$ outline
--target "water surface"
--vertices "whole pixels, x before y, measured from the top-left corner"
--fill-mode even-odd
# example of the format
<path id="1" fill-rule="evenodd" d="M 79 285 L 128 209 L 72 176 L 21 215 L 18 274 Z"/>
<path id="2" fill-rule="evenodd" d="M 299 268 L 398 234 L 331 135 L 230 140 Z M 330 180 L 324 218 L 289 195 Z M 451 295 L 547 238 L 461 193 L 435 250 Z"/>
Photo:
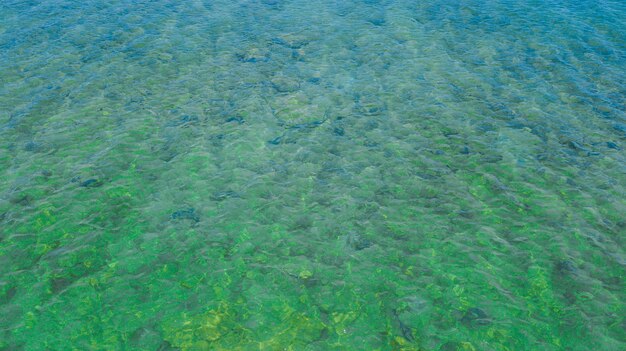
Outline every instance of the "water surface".
<path id="1" fill-rule="evenodd" d="M 624 290 L 626 213 L 626 6 L 623 1 L 380 1 L 258 0 L 236 1 L 100 1 L 2 1 L 0 9 L 0 350 L 626 350 Z"/>

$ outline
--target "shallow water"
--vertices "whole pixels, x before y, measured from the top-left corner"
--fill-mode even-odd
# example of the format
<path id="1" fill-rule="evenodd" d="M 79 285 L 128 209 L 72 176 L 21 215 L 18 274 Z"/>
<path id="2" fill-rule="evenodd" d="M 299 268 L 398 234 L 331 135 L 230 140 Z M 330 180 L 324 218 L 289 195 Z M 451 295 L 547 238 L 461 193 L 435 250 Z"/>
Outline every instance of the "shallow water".
<path id="1" fill-rule="evenodd" d="M 238 1 L 4 1 L 0 2 L 0 329 L 1 350 L 626 350 L 625 266 L 626 198 L 626 6 L 623 1 L 302 1 L 260 0 Z"/>

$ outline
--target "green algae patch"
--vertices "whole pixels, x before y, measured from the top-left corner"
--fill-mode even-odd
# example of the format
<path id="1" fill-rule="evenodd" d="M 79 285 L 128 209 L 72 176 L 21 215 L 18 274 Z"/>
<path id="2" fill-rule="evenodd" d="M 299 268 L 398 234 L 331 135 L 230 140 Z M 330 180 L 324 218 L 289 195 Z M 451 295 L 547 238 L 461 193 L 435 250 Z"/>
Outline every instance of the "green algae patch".
<path id="1" fill-rule="evenodd" d="M 275 319 L 266 320 L 264 325 L 257 325 L 263 329 L 262 335 L 254 331 L 245 325 L 253 325 L 258 318 L 253 316 L 248 312 L 240 317 L 228 313 L 223 307 L 193 316 L 183 314 L 178 318 L 167 321 L 162 326 L 165 339 L 173 346 L 183 350 L 206 349 L 226 350 L 233 349 L 241 350 L 253 347 L 264 350 L 273 350 L 287 347 L 295 350 L 303 347 L 320 338 L 322 332 L 325 328 L 324 324 L 300 313 L 287 305 L 273 307 L 271 314 L 276 315 Z M 236 323 L 243 317 L 251 318 L 250 323 L 240 324 Z"/>

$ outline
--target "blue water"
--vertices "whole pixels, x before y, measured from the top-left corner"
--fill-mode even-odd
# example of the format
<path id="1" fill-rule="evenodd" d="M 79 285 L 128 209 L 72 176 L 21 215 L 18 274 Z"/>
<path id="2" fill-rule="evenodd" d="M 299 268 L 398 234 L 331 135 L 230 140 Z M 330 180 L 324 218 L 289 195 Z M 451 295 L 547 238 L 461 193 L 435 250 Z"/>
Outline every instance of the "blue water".
<path id="1" fill-rule="evenodd" d="M 294 1 L 268 0 L 246 1 L 4 1 L 0 5 L 0 350 L 608 350 L 626 350 L 625 268 L 626 264 L 626 1 Z"/>

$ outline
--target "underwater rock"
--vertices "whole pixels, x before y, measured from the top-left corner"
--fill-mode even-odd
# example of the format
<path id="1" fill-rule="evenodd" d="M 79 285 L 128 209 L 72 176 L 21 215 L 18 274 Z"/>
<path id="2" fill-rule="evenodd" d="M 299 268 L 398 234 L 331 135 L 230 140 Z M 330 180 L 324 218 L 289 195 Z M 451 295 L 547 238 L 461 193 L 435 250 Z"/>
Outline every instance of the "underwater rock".
<path id="1" fill-rule="evenodd" d="M 606 141 L 606 146 L 611 149 L 620 150 L 622 149 L 614 142 L 608 141 L 607 143 Z"/>
<path id="2" fill-rule="evenodd" d="M 613 129 L 615 130 L 623 133 L 626 134 L 626 124 L 622 123 L 617 123 L 613 125 Z"/>
<path id="3" fill-rule="evenodd" d="M 374 148 L 378 146 L 380 144 L 372 140 L 368 139 L 363 142 L 363 145 L 369 148 Z"/>
<path id="4" fill-rule="evenodd" d="M 326 119 L 327 110 L 324 104 L 317 103 L 310 95 L 301 90 L 290 93 L 277 94 L 275 98 L 271 100 L 270 105 L 274 115 L 280 124 L 289 126 L 313 122 Z"/>
<path id="5" fill-rule="evenodd" d="M 461 209 L 456 212 L 458 215 L 464 218 L 468 218 L 469 219 L 474 218 L 474 214 L 472 211 L 468 210 Z"/>
<path id="6" fill-rule="evenodd" d="M 284 7 L 280 6 L 284 4 L 283 3 L 281 0 L 262 0 L 261 3 L 269 8 L 273 10 L 280 10 Z"/>
<path id="7" fill-rule="evenodd" d="M 173 127 L 184 126 L 195 123 L 197 123 L 199 120 L 197 116 L 185 115 L 181 116 L 175 120 L 169 122 L 168 125 Z"/>
<path id="8" fill-rule="evenodd" d="M 508 123 L 507 122 L 507 127 L 514 129 L 523 129 L 528 127 L 524 124 L 516 121 L 512 121 Z"/>
<path id="9" fill-rule="evenodd" d="M 0 296 L 0 306 L 1 304 L 5 304 L 7 303 L 16 295 L 17 289 L 15 286 L 13 286 L 7 290 L 6 291 L 3 296 Z"/>
<path id="10" fill-rule="evenodd" d="M 287 128 L 292 129 L 300 129 L 311 128 L 315 128 L 321 125 L 326 121 L 324 120 L 320 120 L 322 121 L 314 121 L 302 123 L 300 123 L 293 125 L 288 126 Z"/>
<path id="11" fill-rule="evenodd" d="M 439 348 L 439 351 L 454 351 L 467 350 L 471 350 L 471 349 L 464 346 L 468 344 L 469 343 L 464 343 L 452 341 L 449 341 L 445 343 Z"/>
<path id="12" fill-rule="evenodd" d="M 277 92 L 282 93 L 294 92 L 300 89 L 300 82 L 294 79 L 286 77 L 276 77 L 271 80 L 271 85 Z"/>
<path id="13" fill-rule="evenodd" d="M 532 134 L 540 138 L 543 142 L 547 142 L 548 140 L 548 130 L 545 126 L 536 125 L 531 128 L 531 134 Z"/>
<path id="14" fill-rule="evenodd" d="M 231 190 L 228 190 L 224 191 L 214 192 L 210 197 L 211 200 L 216 201 L 221 201 L 225 200 L 229 198 L 238 198 L 241 196 L 236 192 Z"/>
<path id="15" fill-rule="evenodd" d="M 271 43 L 279 45 L 284 47 L 288 49 L 291 49 L 296 50 L 301 48 L 302 46 L 295 43 L 291 43 L 289 42 L 283 38 L 279 37 L 276 37 L 271 39 Z"/>
<path id="16" fill-rule="evenodd" d="M 339 136 L 344 136 L 345 134 L 345 132 L 343 128 L 341 127 L 335 127 L 333 130 L 333 134 Z"/>
<path id="17" fill-rule="evenodd" d="M 44 152 L 48 149 L 46 145 L 45 144 L 33 141 L 28 141 L 24 146 L 24 150 L 29 152 L 38 153 Z"/>
<path id="18" fill-rule="evenodd" d="M 283 136 L 278 136 L 280 137 L 277 137 L 268 141 L 269 144 L 275 145 L 279 145 L 281 142 L 283 138 Z"/>
<path id="19" fill-rule="evenodd" d="M 236 54 L 237 59 L 241 62 L 247 63 L 251 63 L 266 62 L 270 60 L 268 51 L 262 50 L 255 48 L 253 48 L 245 52 Z"/>
<path id="20" fill-rule="evenodd" d="M 396 320 L 399 329 L 403 338 L 410 342 L 414 342 L 415 340 L 411 329 L 407 324 L 403 322 L 397 310 L 392 310 L 393 314 Z"/>
<path id="21" fill-rule="evenodd" d="M 499 155 L 485 155 L 481 158 L 481 162 L 486 163 L 495 163 L 499 162 L 503 160 L 503 156 Z"/>
<path id="22" fill-rule="evenodd" d="M 379 125 L 377 121 L 375 120 L 370 120 L 366 122 L 364 127 L 365 127 L 366 130 L 370 131 L 375 129 L 379 127 Z"/>
<path id="23" fill-rule="evenodd" d="M 410 295 L 400 299 L 400 302 L 406 306 L 408 313 L 413 314 L 421 314 L 427 311 L 430 307 L 428 301 L 421 297 L 417 295 Z"/>
<path id="24" fill-rule="evenodd" d="M 196 223 L 200 221 L 200 220 L 199 216 L 195 213 L 195 209 L 191 207 L 188 208 L 179 210 L 178 210 L 172 213 L 170 217 L 174 220 L 191 220 Z"/>
<path id="25" fill-rule="evenodd" d="M 68 287 L 74 282 L 74 279 L 70 279 L 69 277 L 57 277 L 50 280 L 50 284 L 51 290 L 54 294 L 57 294 L 63 291 Z"/>
<path id="26" fill-rule="evenodd" d="M 368 104 L 364 105 L 358 105 L 357 107 L 357 111 L 362 114 L 366 116 L 372 116 L 381 114 L 385 109 L 383 106 L 379 106 L 372 104 Z"/>
<path id="27" fill-rule="evenodd" d="M 246 123 L 243 117 L 239 116 L 233 116 L 228 118 L 227 117 L 226 122 L 229 123 L 234 122 L 240 124 Z"/>
<path id="28" fill-rule="evenodd" d="M 312 219 L 308 216 L 302 216 L 298 218 L 294 221 L 294 223 L 290 226 L 290 230 L 306 230 L 312 227 L 314 223 Z"/>
<path id="29" fill-rule="evenodd" d="M 385 24 L 385 19 L 381 17 L 382 18 L 372 18 L 367 21 L 375 26 L 381 26 Z"/>
<path id="30" fill-rule="evenodd" d="M 450 138 L 452 136 L 456 136 L 460 134 L 457 130 L 454 130 L 447 128 L 445 129 L 444 129 L 442 133 L 445 136 L 443 137 Z"/>
<path id="31" fill-rule="evenodd" d="M 568 141 L 566 145 L 571 149 L 577 152 L 583 153 L 587 156 L 597 156 L 601 154 L 586 147 L 582 144 L 576 141 L 571 140 L 569 141 Z"/>
<path id="32" fill-rule="evenodd" d="M 339 175 L 345 175 L 346 171 L 341 165 L 331 161 L 329 162 L 324 162 L 322 166 L 316 175 L 318 180 L 325 181 Z"/>
<path id="33" fill-rule="evenodd" d="M 568 260 L 561 260 L 556 263 L 555 268 L 559 275 L 565 275 L 574 274 L 578 271 L 575 265 L 572 261 Z"/>
<path id="34" fill-rule="evenodd" d="M 442 150 L 438 149 L 434 150 L 431 150 L 429 151 L 436 155 L 443 155 L 446 153 Z"/>
<path id="35" fill-rule="evenodd" d="M 103 185 L 103 182 L 98 179 L 94 178 L 90 178 L 80 183 L 80 186 L 83 187 L 90 188 L 94 188 L 99 187 Z"/>
<path id="36" fill-rule="evenodd" d="M 480 132 L 485 132 L 483 133 L 491 132 L 496 130 L 496 128 L 493 124 L 489 123 L 481 123 L 476 126 L 475 129 L 476 130 Z"/>
<path id="37" fill-rule="evenodd" d="M 304 51 L 301 49 L 297 50 L 292 50 L 291 53 L 290 57 L 295 60 L 300 61 L 304 61 Z"/>
<path id="38" fill-rule="evenodd" d="M 370 247 L 373 245 L 372 242 L 367 239 L 362 237 L 360 234 L 356 233 L 349 233 L 346 237 L 346 242 L 348 246 L 357 251 L 361 251 L 362 250 Z"/>
<path id="39" fill-rule="evenodd" d="M 161 344 L 159 346 L 156 351 L 176 351 L 181 350 L 178 348 L 174 348 L 168 341 L 164 340 L 163 340 Z"/>
<path id="40" fill-rule="evenodd" d="M 579 151 L 588 152 L 589 150 L 583 146 L 583 145 L 576 141 L 570 140 L 567 144 L 567 146 L 574 150 Z"/>
<path id="41" fill-rule="evenodd" d="M 211 142 L 212 145 L 217 147 L 222 146 L 223 143 L 222 143 L 225 138 L 225 135 L 221 133 L 218 134 L 210 135 L 208 138 Z"/>
<path id="42" fill-rule="evenodd" d="M 285 34 L 271 39 L 272 43 L 286 47 L 290 49 L 296 49 L 294 50 L 300 49 L 309 43 L 309 40 L 303 36 L 292 34 Z"/>
<path id="43" fill-rule="evenodd" d="M 130 336 L 129 340 L 131 344 L 137 347 L 148 344 L 151 341 L 160 341 L 160 337 L 159 333 L 149 326 L 142 326 L 134 331 Z"/>
<path id="44" fill-rule="evenodd" d="M 17 194 L 16 196 L 12 196 L 9 200 L 10 203 L 17 205 L 27 206 L 31 204 L 35 199 L 31 195 L 27 194 Z"/>
<path id="45" fill-rule="evenodd" d="M 355 103 L 354 108 L 357 113 L 367 116 L 372 116 L 379 115 L 386 111 L 386 107 L 384 103 L 375 97 L 370 95 L 366 95 L 356 94 L 354 97 L 354 101 Z"/>
<path id="46" fill-rule="evenodd" d="M 178 152 L 174 150 L 164 149 L 162 154 L 159 157 L 159 159 L 163 161 L 168 162 L 175 158 L 179 153 Z"/>
<path id="47" fill-rule="evenodd" d="M 506 105 L 499 102 L 491 102 L 493 103 L 488 103 L 488 105 L 492 112 L 494 113 L 495 117 L 501 120 L 511 120 L 515 118 L 516 117 L 516 113 L 507 106 Z"/>
<path id="48" fill-rule="evenodd" d="M 471 327 L 488 325 L 492 322 L 488 315 L 483 309 L 476 307 L 471 307 L 466 311 L 461 320 L 461 322 L 467 326 Z"/>

